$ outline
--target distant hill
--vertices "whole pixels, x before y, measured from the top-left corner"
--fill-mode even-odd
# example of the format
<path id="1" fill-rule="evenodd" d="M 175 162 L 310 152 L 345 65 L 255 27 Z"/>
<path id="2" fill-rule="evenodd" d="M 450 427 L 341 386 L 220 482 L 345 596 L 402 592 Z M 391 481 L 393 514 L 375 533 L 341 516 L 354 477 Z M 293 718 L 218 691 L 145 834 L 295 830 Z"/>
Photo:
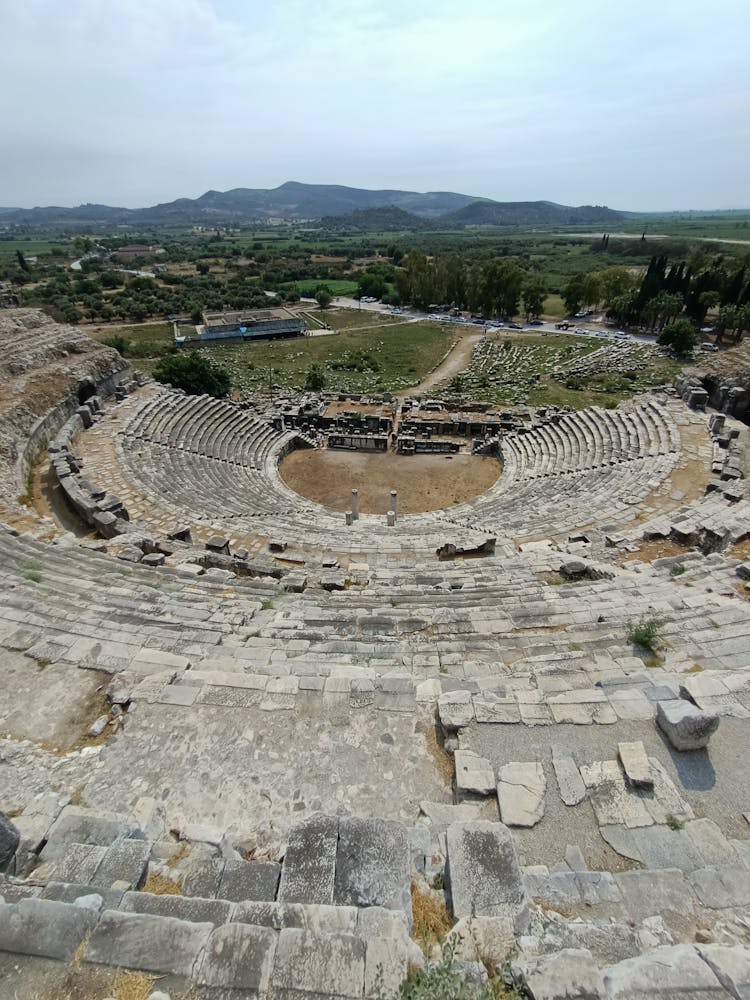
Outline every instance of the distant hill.
<path id="1" fill-rule="evenodd" d="M 62 226 L 93 227 L 116 224 L 127 224 L 135 227 L 168 223 L 224 225 L 276 219 L 292 221 L 325 219 L 327 226 L 332 218 L 346 217 L 345 224 L 374 229 L 376 217 L 357 217 L 354 213 L 383 210 L 380 228 L 418 228 L 415 218 L 444 222 L 453 226 L 491 224 L 573 224 L 617 222 L 624 214 L 602 207 L 583 206 L 576 208 L 545 202 L 497 202 L 452 192 L 416 192 L 386 189 L 373 190 L 334 185 L 307 184 L 291 181 L 272 189 L 237 188 L 224 192 L 210 190 L 196 199 L 182 198 L 142 209 L 129 209 L 92 204 L 69 208 L 54 206 L 29 209 L 0 209 L 0 223 L 41 227 Z"/>
<path id="2" fill-rule="evenodd" d="M 410 231 L 429 228 L 441 223 L 440 217 L 432 221 L 395 207 L 358 209 L 343 215 L 327 216 L 320 219 L 321 229 L 341 231 L 346 230 L 356 232 L 383 232 Z"/>
<path id="3" fill-rule="evenodd" d="M 450 214 L 443 216 L 442 221 L 462 225 L 568 225 L 610 223 L 622 221 L 626 214 L 602 206 L 566 206 L 546 201 L 526 202 L 497 202 L 486 200 L 477 200 Z"/>

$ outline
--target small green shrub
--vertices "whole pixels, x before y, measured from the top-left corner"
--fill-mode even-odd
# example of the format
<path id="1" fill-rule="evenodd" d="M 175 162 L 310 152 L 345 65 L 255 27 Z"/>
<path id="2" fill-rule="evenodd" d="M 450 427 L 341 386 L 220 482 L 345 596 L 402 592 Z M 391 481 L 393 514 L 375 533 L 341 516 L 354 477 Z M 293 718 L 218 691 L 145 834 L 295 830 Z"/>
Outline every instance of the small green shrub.
<path id="1" fill-rule="evenodd" d="M 628 631 L 628 641 L 637 646 L 654 652 L 660 640 L 663 621 L 659 617 L 653 616 L 646 616 L 635 622 L 631 622 Z"/>
<path id="2" fill-rule="evenodd" d="M 686 567 L 682 564 L 676 564 L 671 567 L 670 574 L 671 577 L 676 577 L 680 576 L 685 573 Z"/>
<path id="3" fill-rule="evenodd" d="M 514 987 L 506 986 L 501 976 L 495 974 L 479 991 L 475 985 L 464 982 L 454 961 L 454 947 L 452 943 L 447 943 L 443 946 L 441 961 L 422 970 L 411 969 L 409 973 L 395 994 L 393 1000 L 520 1000 L 520 995 Z M 382 984 L 376 985 L 376 996 L 381 1000 L 385 1000 Z"/>
<path id="4" fill-rule="evenodd" d="M 668 814 L 666 818 L 666 823 L 670 829 L 677 831 L 684 829 L 684 822 L 677 818 L 671 814 Z"/>

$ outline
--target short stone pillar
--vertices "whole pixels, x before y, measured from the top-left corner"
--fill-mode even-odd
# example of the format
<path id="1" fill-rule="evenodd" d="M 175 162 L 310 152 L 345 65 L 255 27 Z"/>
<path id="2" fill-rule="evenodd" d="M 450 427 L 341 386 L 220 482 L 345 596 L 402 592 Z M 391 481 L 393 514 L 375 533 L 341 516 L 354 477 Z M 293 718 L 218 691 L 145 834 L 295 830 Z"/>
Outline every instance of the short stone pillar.
<path id="1" fill-rule="evenodd" d="M 715 413 L 710 416 L 709 423 L 710 432 L 717 435 L 723 433 L 726 419 L 724 414 Z"/>
<path id="2" fill-rule="evenodd" d="M 351 513 L 353 522 L 359 519 L 359 498 L 357 489 L 352 489 L 352 509 Z"/>
<path id="3" fill-rule="evenodd" d="M 396 522 L 396 513 L 393 511 L 389 511 L 387 514 L 387 523 L 388 527 L 394 527 Z"/>
<path id="4" fill-rule="evenodd" d="M 345 521 L 347 526 L 351 526 L 353 522 L 353 515 L 351 511 L 347 511 L 345 514 Z"/>
<path id="5" fill-rule="evenodd" d="M 397 515 L 397 490 L 390 490 L 390 510 L 393 514 L 395 519 Z"/>

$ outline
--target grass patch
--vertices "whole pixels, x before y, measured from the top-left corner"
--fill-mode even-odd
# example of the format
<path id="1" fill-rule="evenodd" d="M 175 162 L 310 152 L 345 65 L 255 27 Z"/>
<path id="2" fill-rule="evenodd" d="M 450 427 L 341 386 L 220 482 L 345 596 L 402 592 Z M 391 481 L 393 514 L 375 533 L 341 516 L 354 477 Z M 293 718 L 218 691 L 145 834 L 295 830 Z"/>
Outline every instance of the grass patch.
<path id="1" fill-rule="evenodd" d="M 411 893 L 413 924 L 412 935 L 425 953 L 429 954 L 434 945 L 441 945 L 454 924 L 448 912 L 443 894 L 420 888 L 415 881 L 411 882 Z"/>
<path id="2" fill-rule="evenodd" d="M 668 814 L 666 818 L 666 823 L 669 828 L 675 831 L 678 831 L 684 829 L 684 822 L 671 814 Z"/>
<path id="3" fill-rule="evenodd" d="M 180 884 L 158 872 L 154 872 L 149 874 L 141 890 L 144 892 L 159 895 L 181 895 L 181 886 Z"/>
<path id="4" fill-rule="evenodd" d="M 114 326 L 91 331 L 92 335 L 101 342 L 114 347 L 124 356 L 132 358 L 160 358 L 175 346 L 171 321 L 123 326 Z"/>
<path id="5" fill-rule="evenodd" d="M 454 332 L 449 325 L 430 322 L 411 323 L 373 313 L 359 312 L 355 310 L 327 310 L 326 319 L 337 332 L 333 334 L 280 341 L 267 341 L 200 348 L 201 352 L 227 368 L 234 389 L 250 391 L 268 388 L 269 380 L 278 387 L 302 389 L 308 369 L 315 364 L 323 371 L 329 389 L 357 392 L 385 392 L 405 390 L 421 381 L 440 361 L 451 345 Z M 349 368 L 341 366 L 347 359 L 369 359 L 370 363 Z M 155 362 L 147 358 L 139 367 L 151 371 Z"/>

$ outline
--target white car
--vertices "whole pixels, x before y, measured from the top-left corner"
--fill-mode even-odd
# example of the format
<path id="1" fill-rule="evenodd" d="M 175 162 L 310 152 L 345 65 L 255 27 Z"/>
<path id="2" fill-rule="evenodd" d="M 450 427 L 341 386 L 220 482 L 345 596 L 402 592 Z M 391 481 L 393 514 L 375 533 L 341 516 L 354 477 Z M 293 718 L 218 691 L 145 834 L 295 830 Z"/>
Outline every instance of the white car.
<path id="1" fill-rule="evenodd" d="M 716 352 L 720 349 L 715 343 L 711 342 L 704 342 L 700 344 L 700 350 L 707 352 Z"/>

